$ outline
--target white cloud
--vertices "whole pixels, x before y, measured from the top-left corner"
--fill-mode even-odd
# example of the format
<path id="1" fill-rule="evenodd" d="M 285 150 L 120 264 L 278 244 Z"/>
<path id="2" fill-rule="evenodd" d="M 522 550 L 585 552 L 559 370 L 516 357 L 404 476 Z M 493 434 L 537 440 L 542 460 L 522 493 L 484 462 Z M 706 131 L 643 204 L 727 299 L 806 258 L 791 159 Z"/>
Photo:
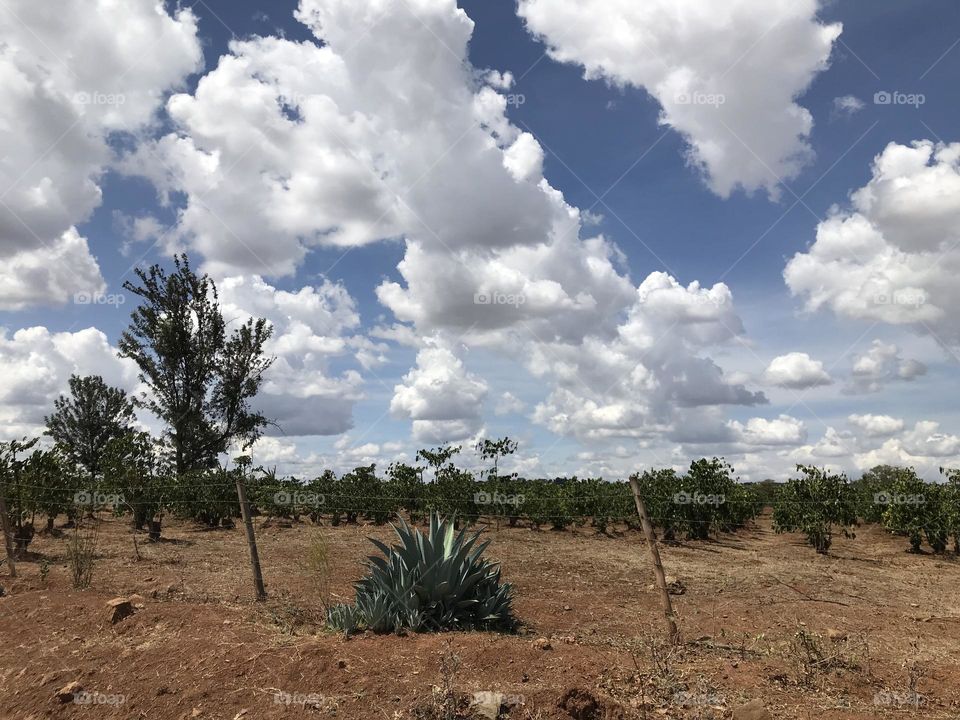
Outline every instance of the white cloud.
<path id="1" fill-rule="evenodd" d="M 947 345 L 960 344 L 960 316 L 952 310 L 960 303 L 960 286 L 954 281 L 960 271 L 960 143 L 938 144 L 924 140 L 906 146 L 891 142 L 874 161 L 871 181 L 851 194 L 851 209 L 834 209 L 829 217 L 818 225 L 815 242 L 807 251 L 793 256 L 783 274 L 792 293 L 803 298 L 809 311 L 827 308 L 842 316 L 908 326 Z"/>
<path id="2" fill-rule="evenodd" d="M 742 443 L 751 446 L 768 446 L 799 445 L 805 442 L 807 437 L 807 432 L 803 422 L 789 415 L 782 414 L 774 419 L 769 419 L 757 417 L 751 418 L 744 424 L 737 421 L 730 421 L 728 425 L 734 433 L 737 440 Z"/>
<path id="3" fill-rule="evenodd" d="M 852 373 L 846 391 L 853 393 L 866 393 L 879 392 L 888 382 L 909 381 L 925 374 L 927 369 L 920 361 L 902 358 L 898 345 L 885 343 L 880 340 L 874 340 L 866 353 L 854 355 Z"/>
<path id="4" fill-rule="evenodd" d="M 495 409 L 495 414 L 499 416 L 520 413 L 524 410 L 526 406 L 524 402 L 509 392 L 504 392 L 499 396 Z"/>
<path id="5" fill-rule="evenodd" d="M 904 426 L 904 420 L 885 415 L 863 414 L 864 415 L 852 414 L 848 418 L 848 422 L 863 431 L 870 437 L 884 437 L 896 434 L 903 430 Z"/>
<path id="6" fill-rule="evenodd" d="M 152 122 L 165 92 L 176 87 L 201 64 L 201 51 L 196 35 L 196 17 L 187 9 L 170 16 L 153 0 L 39 3 L 22 0 L 9 0 L 0 14 L 0 83 L 4 89 L 0 109 L 0 143 L 4 148 L 4 161 L 0 167 L 0 185 L 5 189 L 0 207 L 0 259 L 11 268 L 28 270 L 36 288 L 31 292 L 19 283 L 0 283 L 0 303 L 9 308 L 44 302 L 62 302 L 75 292 L 90 292 L 103 284 L 96 263 L 83 243 L 77 241 L 74 226 L 87 220 L 101 201 L 100 176 L 112 158 L 107 135 L 116 132 L 137 132 Z"/>
<path id="7" fill-rule="evenodd" d="M 518 11 L 530 31 L 544 41 L 553 60 L 584 66 L 587 79 L 604 79 L 616 85 L 642 87 L 657 99 L 662 108 L 660 122 L 673 127 L 688 140 L 690 163 L 702 170 L 711 189 L 725 198 L 739 186 L 750 192 L 761 188 L 776 197 L 779 181 L 794 178 L 813 154 L 807 141 L 813 125 L 812 115 L 795 101 L 827 64 L 832 45 L 842 30 L 839 24 L 824 25 L 817 21 L 817 0 L 748 0 L 708 3 L 697 0 L 520 0 Z"/>
<path id="8" fill-rule="evenodd" d="M 936 469 L 942 464 L 956 461 L 960 455 L 960 437 L 941 432 L 939 423 L 932 421 L 918 421 L 911 430 L 904 432 L 902 436 L 888 439 L 879 448 L 871 449 L 857 455 L 855 459 L 858 467 L 865 469 L 881 464 L 904 465 L 914 467 L 922 476 L 929 477 L 936 475 Z"/>
<path id="9" fill-rule="evenodd" d="M 0 388 L 0 423 L 2 440 L 27 435 L 37 435 L 43 432 L 44 417 L 53 411 L 54 401 L 59 395 L 68 391 L 68 381 L 71 374 L 102 376 L 108 384 L 119 386 L 129 392 L 138 389 L 137 370 L 133 361 L 119 359 L 103 333 L 93 327 L 74 332 L 50 332 L 47 328 L 38 326 L 18 330 L 11 337 L 5 329 L 0 329 L 0 377 L 5 378 Z"/>
<path id="10" fill-rule="evenodd" d="M 194 94 L 174 95 L 167 106 L 178 131 L 126 159 L 126 170 L 150 176 L 165 195 L 176 188 L 188 195 L 170 239 L 200 252 L 214 275 L 251 271 L 269 275 L 292 274 L 310 248 L 321 244 L 349 247 L 402 236 L 428 249 L 495 248 L 541 241 L 550 225 L 553 207 L 537 183 L 543 153 L 535 141 L 506 122 L 506 97 L 468 68 L 466 47 L 474 25 L 452 0 L 365 3 L 303 0 L 297 14 L 325 45 L 266 36 L 233 42 L 215 69 L 202 78 Z M 505 78 L 487 73 L 486 79 L 502 90 Z"/>
<path id="11" fill-rule="evenodd" d="M 423 442 L 438 443 L 460 440 L 478 433 L 482 425 L 481 409 L 489 388 L 485 381 L 467 371 L 462 361 L 449 346 L 435 343 L 418 351 L 416 367 L 405 375 L 401 384 L 395 387 L 389 410 L 397 417 L 407 417 L 413 421 L 413 434 L 415 439 Z"/>
<path id="12" fill-rule="evenodd" d="M 855 96 L 851 95 L 846 95 L 833 98 L 833 108 L 835 113 L 849 117 L 867 107 L 864 102 Z"/>
<path id="13" fill-rule="evenodd" d="M 96 262 L 90 253 L 86 238 L 80 236 L 75 229 L 70 228 L 60 237 L 37 249 L 15 253 L 0 263 L 0 310 L 18 310 L 38 304 L 62 304 L 76 299 L 77 294 L 87 298 L 99 296 L 107 289 Z"/>
<path id="14" fill-rule="evenodd" d="M 813 360 L 807 353 L 797 352 L 792 352 L 772 359 L 764 374 L 764 380 L 769 384 L 781 387 L 800 390 L 830 384 L 832 380 L 820 361 Z"/>
<path id="15" fill-rule="evenodd" d="M 350 334 L 360 325 L 354 302 L 343 286 L 325 281 L 320 286 L 305 286 L 294 292 L 275 289 L 258 276 L 224 278 L 218 285 L 224 316 L 232 323 L 244 322 L 248 317 L 264 317 L 271 323 L 274 333 L 265 347 L 265 352 L 277 358 L 266 374 L 263 388 L 256 401 L 257 408 L 279 425 L 279 429 L 268 428 L 268 433 L 281 432 L 286 435 L 323 435 L 343 433 L 353 426 L 353 406 L 362 396 L 362 379 L 354 369 L 335 374 L 329 369 L 332 359 L 350 354 L 355 340 Z"/>

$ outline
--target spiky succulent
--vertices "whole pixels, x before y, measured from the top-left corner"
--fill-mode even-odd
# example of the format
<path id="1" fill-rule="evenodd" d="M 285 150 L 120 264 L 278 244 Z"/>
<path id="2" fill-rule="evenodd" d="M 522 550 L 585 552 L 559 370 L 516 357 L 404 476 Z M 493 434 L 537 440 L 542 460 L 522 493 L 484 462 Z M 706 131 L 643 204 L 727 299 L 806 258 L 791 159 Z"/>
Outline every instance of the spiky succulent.
<path id="1" fill-rule="evenodd" d="M 356 583 L 356 610 L 365 626 L 377 632 L 389 632 L 401 630 L 426 631 L 457 629 L 512 629 L 515 623 L 511 608 L 513 591 L 510 583 L 500 583 L 500 566 L 482 557 L 490 541 L 478 543 L 479 532 L 468 538 L 465 529 L 456 532 L 453 522 L 432 514 L 427 535 L 403 522 L 394 529 L 401 543 L 392 547 L 370 538 L 384 556 L 369 556 L 369 574 Z"/>

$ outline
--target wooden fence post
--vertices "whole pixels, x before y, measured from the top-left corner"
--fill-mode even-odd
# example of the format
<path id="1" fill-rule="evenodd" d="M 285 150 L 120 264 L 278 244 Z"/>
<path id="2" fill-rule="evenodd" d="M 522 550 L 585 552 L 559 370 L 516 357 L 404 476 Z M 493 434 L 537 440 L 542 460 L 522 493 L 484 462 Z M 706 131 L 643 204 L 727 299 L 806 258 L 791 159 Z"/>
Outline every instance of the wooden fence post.
<path id="1" fill-rule="evenodd" d="M 245 527 L 256 593 L 258 601 L 263 601 L 268 597 L 264 585 L 250 510 L 245 491 L 245 485 L 243 473 L 237 472 L 236 477 L 236 486 L 238 498 Z"/>
<path id="2" fill-rule="evenodd" d="M 672 645 L 680 645 L 680 636 L 666 583 L 665 574 L 661 560 L 655 536 L 640 493 L 638 484 L 635 478 L 630 478 L 630 484 L 641 523 L 650 553 L 653 565 L 655 580 L 659 590 L 662 608 L 666 624 L 668 642 Z"/>

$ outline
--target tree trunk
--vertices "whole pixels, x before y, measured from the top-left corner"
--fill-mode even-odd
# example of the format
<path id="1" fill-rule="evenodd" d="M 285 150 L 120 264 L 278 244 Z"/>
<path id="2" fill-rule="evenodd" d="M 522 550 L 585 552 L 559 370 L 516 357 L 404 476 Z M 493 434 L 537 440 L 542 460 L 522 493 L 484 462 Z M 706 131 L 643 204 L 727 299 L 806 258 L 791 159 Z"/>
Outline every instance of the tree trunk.
<path id="1" fill-rule="evenodd" d="M 5 495 L 6 487 L 0 484 L 0 524 L 4 537 L 7 558 L 9 569 L 10 577 L 16 577 L 16 573 L 12 533 L 9 523 L 9 517 L 6 504 Z"/>
<path id="2" fill-rule="evenodd" d="M 661 603 L 666 625 L 668 642 L 672 645 L 680 645 L 680 637 L 666 583 L 665 575 L 652 526 L 647 515 L 645 506 L 640 494 L 638 483 L 631 477 L 630 482 L 637 510 L 650 552 L 656 583 L 659 589 Z"/>
<path id="3" fill-rule="evenodd" d="M 250 510 L 245 491 L 244 481 L 239 472 L 236 477 L 236 488 L 242 516 L 245 527 L 257 600 L 262 601 L 266 599 L 267 595 L 264 585 Z"/>

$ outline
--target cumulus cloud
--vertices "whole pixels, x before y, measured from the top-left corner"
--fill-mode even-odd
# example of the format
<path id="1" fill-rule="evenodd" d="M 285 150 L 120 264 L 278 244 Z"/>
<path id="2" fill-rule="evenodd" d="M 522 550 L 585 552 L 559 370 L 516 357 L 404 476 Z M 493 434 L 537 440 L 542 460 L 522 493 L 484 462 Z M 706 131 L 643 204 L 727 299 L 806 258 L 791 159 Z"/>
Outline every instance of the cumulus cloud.
<path id="1" fill-rule="evenodd" d="M 839 24 L 824 25 L 817 20 L 817 0 L 744 0 L 728 3 L 705 3 L 700 0 L 520 0 L 518 10 L 531 33 L 544 41 L 553 60 L 583 66 L 587 79 L 603 79 L 617 86 L 642 87 L 661 104 L 660 122 L 680 132 L 689 143 L 689 162 L 703 172 L 710 189 L 725 198 L 739 186 L 750 192 L 761 188 L 776 197 L 779 182 L 796 176 L 814 154 L 807 141 L 814 123 L 811 114 L 796 102 L 818 72 L 826 68 L 833 43 L 842 32 Z"/>
<path id="2" fill-rule="evenodd" d="M 273 36 L 233 42 L 215 69 L 201 79 L 194 94 L 173 95 L 167 108 L 177 130 L 126 158 L 126 171 L 151 177 L 166 198 L 173 189 L 187 194 L 169 242 L 184 244 L 202 253 L 209 271 L 219 275 L 250 271 L 271 275 L 292 274 L 309 249 L 320 244 L 347 247 L 403 236 L 428 248 L 503 247 L 540 240 L 553 212 L 549 200 L 536 184 L 543 153 L 531 136 L 521 134 L 505 120 L 504 77 L 498 74 L 476 75 L 467 64 L 467 44 L 474 24 L 451 0 L 374 3 L 302 1 L 296 14 L 324 43 L 296 42 Z"/>
<path id="3" fill-rule="evenodd" d="M 43 326 L 19 329 L 11 336 L 6 329 L 0 329 L 0 375 L 5 379 L 0 388 L 0 436 L 6 440 L 26 435 L 37 435 L 43 432 L 44 417 L 52 412 L 55 399 L 67 391 L 70 374 L 103 376 L 107 382 L 131 392 L 138 388 L 137 371 L 133 361 L 119 359 L 104 333 L 92 327 L 74 332 L 51 332 Z"/>
<path id="4" fill-rule="evenodd" d="M 851 377 L 845 391 L 852 393 L 868 393 L 879 392 L 888 382 L 909 381 L 925 374 L 927 370 L 926 366 L 920 361 L 902 358 L 898 345 L 885 343 L 878 339 L 873 341 L 868 352 L 854 355 Z"/>
<path id="5" fill-rule="evenodd" d="M 154 0 L 133 0 L 123 3 L 71 0 L 54 4 L 11 0 L 0 15 L 0 74 L 4 95 L 0 110 L 0 143 L 4 148 L 4 161 L 0 166 L 0 182 L 5 190 L 0 205 L 0 258 L 7 267 L 30 273 L 33 290 L 18 282 L 0 283 L 0 304 L 12 309 L 40 302 L 62 302 L 75 292 L 96 292 L 103 284 L 95 261 L 73 227 L 87 220 L 101 201 L 100 177 L 112 159 L 107 137 L 114 133 L 135 133 L 152 122 L 165 94 L 201 66 L 201 50 L 196 34 L 196 17 L 188 10 L 179 10 L 171 16 Z"/>
<path id="6" fill-rule="evenodd" d="M 763 375 L 765 382 L 780 387 L 801 390 L 832 383 L 832 380 L 820 361 L 813 360 L 807 353 L 797 352 L 793 352 L 773 358 Z"/>
<path id="7" fill-rule="evenodd" d="M 864 415 L 852 414 L 848 418 L 848 422 L 861 430 L 869 437 L 884 437 L 893 435 L 903 430 L 904 426 L 904 420 L 885 415 L 863 414 Z"/>
<path id="8" fill-rule="evenodd" d="M 849 209 L 834 208 L 830 216 L 817 226 L 816 240 L 807 251 L 796 254 L 785 267 L 784 278 L 792 293 L 802 298 L 808 311 L 826 308 L 844 317 L 873 320 L 908 326 L 922 334 L 930 334 L 941 343 L 952 346 L 960 345 L 960 316 L 952 310 L 960 301 L 960 289 L 955 281 L 960 267 L 960 143 L 942 144 L 921 139 L 908 146 L 892 142 L 874 159 L 871 181 L 851 194 Z"/>
<path id="9" fill-rule="evenodd" d="M 394 416 L 412 419 L 414 438 L 422 442 L 437 443 L 460 440 L 477 434 L 482 426 L 481 410 L 488 391 L 487 382 L 468 372 L 464 364 L 451 347 L 438 344 L 433 344 L 418 351 L 416 366 L 403 377 L 402 383 L 395 387 L 390 409 Z"/>
<path id="10" fill-rule="evenodd" d="M 902 436 L 888 439 L 878 448 L 870 449 L 856 455 L 856 463 L 862 470 L 881 464 L 905 465 L 915 467 L 920 474 L 928 477 L 936 475 L 936 468 L 947 462 L 956 460 L 960 454 L 960 437 L 942 432 L 939 423 L 932 421 L 918 421 L 911 430 L 904 432 Z"/>
<path id="11" fill-rule="evenodd" d="M 589 335 L 580 343 L 538 343 L 529 348 L 528 367 L 535 376 L 552 377 L 556 388 L 535 408 L 533 419 L 555 432 L 586 438 L 635 437 L 668 434 L 687 424 L 683 417 L 686 408 L 722 405 L 753 405 L 768 402 L 763 394 L 729 382 L 720 367 L 702 351 L 732 341 L 743 333 L 742 321 L 736 314 L 729 289 L 722 283 L 703 289 L 695 282 L 685 287 L 665 273 L 651 273 L 636 290 L 635 297 L 614 337 L 608 340 Z"/>
<path id="12" fill-rule="evenodd" d="M 14 253 L 0 264 L 0 310 L 19 310 L 39 304 L 63 304 L 69 301 L 100 296 L 106 289 L 98 265 L 90 253 L 86 238 L 80 236 L 74 228 L 70 228 L 59 237 L 37 249 Z"/>
<path id="13" fill-rule="evenodd" d="M 294 292 L 276 289 L 258 276 L 239 276 L 223 279 L 218 286 L 224 316 L 232 323 L 244 322 L 248 317 L 265 317 L 273 326 L 273 335 L 265 347 L 265 352 L 277 358 L 267 372 L 261 394 L 256 397 L 257 408 L 280 427 L 268 428 L 267 432 L 291 435 L 326 435 L 343 433 L 353 426 L 353 406 L 362 396 L 362 378 L 355 369 L 336 374 L 330 370 L 331 360 L 351 354 L 355 341 L 352 334 L 360 324 L 354 301 L 343 286 L 325 280 L 321 285 L 303 287 Z"/>
<path id="14" fill-rule="evenodd" d="M 513 414 L 522 412 L 526 406 L 524 402 L 509 392 L 503 392 L 500 396 L 495 407 L 495 414 L 499 416 Z"/>
<path id="15" fill-rule="evenodd" d="M 752 446 L 770 446 L 799 445 L 805 442 L 807 437 L 807 432 L 803 422 L 789 415 L 782 414 L 774 419 L 769 419 L 757 417 L 749 419 L 745 424 L 732 420 L 728 424 L 738 441 L 744 444 Z"/>

